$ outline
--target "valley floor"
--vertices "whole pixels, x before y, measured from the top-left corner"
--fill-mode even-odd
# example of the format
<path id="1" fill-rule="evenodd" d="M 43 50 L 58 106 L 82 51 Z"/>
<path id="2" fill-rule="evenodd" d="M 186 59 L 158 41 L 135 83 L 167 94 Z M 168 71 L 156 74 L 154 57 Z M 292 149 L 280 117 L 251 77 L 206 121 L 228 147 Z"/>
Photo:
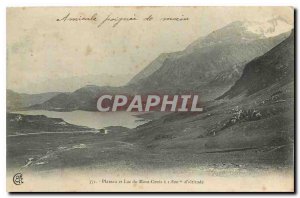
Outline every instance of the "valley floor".
<path id="1" fill-rule="evenodd" d="M 100 130 L 68 124 L 59 119 L 48 118 L 44 116 L 37 117 L 25 115 L 13 115 L 8 113 L 7 120 L 7 166 L 9 171 L 23 171 L 27 170 L 38 171 L 61 170 L 69 168 L 77 168 L 108 169 L 115 168 L 123 170 L 150 170 L 180 168 L 187 169 L 191 168 L 201 169 L 219 174 L 233 169 L 237 173 L 274 169 L 283 170 L 288 169 L 293 171 L 294 157 L 294 98 L 289 92 L 293 87 L 293 83 L 276 91 L 276 96 L 272 88 L 246 100 L 224 101 L 214 101 L 206 104 L 206 111 L 201 113 L 176 113 L 157 115 L 155 119 L 134 129 L 128 129 L 124 127 L 108 127 L 109 134 L 100 134 Z"/>

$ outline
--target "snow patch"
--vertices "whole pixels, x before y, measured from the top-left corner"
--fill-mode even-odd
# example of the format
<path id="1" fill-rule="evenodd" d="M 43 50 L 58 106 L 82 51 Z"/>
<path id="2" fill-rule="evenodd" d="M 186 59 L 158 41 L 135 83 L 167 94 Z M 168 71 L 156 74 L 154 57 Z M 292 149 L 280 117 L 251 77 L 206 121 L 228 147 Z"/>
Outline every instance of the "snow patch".
<path id="1" fill-rule="evenodd" d="M 274 18 L 273 18 L 264 22 L 260 22 L 246 21 L 243 23 L 243 25 L 246 29 L 246 31 L 251 32 L 257 34 L 262 36 L 260 37 L 273 37 L 278 35 L 289 31 L 293 28 L 293 24 L 291 24 L 286 20 L 281 17 L 276 17 Z"/>

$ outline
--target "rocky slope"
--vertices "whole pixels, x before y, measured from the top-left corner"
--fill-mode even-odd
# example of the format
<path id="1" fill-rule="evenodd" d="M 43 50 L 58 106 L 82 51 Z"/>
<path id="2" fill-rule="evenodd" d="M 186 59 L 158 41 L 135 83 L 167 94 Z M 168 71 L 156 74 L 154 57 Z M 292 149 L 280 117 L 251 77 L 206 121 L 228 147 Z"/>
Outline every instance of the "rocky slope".
<path id="1" fill-rule="evenodd" d="M 221 75 L 227 74 L 220 84 L 231 84 L 240 77 L 240 72 L 246 63 L 257 57 L 262 55 L 278 44 L 286 38 L 289 34 L 282 34 L 275 37 L 266 38 L 259 34 L 248 32 L 243 22 L 234 22 L 223 28 L 215 31 L 203 38 L 187 47 L 179 56 L 168 58 L 163 62 L 163 65 L 147 78 L 142 79 L 137 86 L 141 91 L 149 92 L 154 91 L 165 91 L 174 90 L 178 91 L 183 90 L 200 91 L 206 86 L 210 85 L 205 83 L 213 81 L 215 85 L 218 81 L 218 77 Z"/>
<path id="2" fill-rule="evenodd" d="M 219 98 L 231 98 L 240 95 L 250 95 L 265 88 L 279 83 L 284 85 L 294 80 L 294 31 L 285 41 L 284 41 L 264 55 L 252 61 L 246 65 L 241 77 L 234 85 L 230 90 Z"/>
<path id="3" fill-rule="evenodd" d="M 272 166 L 285 165 L 291 166 L 293 162 L 294 126 L 294 72 L 294 32 L 284 41 L 270 51 L 246 65 L 242 76 L 235 84 L 232 89 L 220 98 L 232 98 L 229 100 L 217 100 L 205 103 L 205 111 L 201 113 L 174 113 L 161 117 L 141 126 L 139 126 L 131 136 L 127 138 L 129 142 L 138 142 L 154 152 L 171 151 L 175 152 L 180 150 L 180 153 L 197 153 L 192 156 L 202 156 L 209 155 L 208 161 L 214 160 L 219 163 L 243 163 L 247 160 L 249 164 L 253 163 L 268 164 Z M 201 163 L 205 163 L 206 159 L 201 158 Z M 218 160 L 213 157 L 218 155 Z M 244 97 L 233 97 L 242 95 Z"/>

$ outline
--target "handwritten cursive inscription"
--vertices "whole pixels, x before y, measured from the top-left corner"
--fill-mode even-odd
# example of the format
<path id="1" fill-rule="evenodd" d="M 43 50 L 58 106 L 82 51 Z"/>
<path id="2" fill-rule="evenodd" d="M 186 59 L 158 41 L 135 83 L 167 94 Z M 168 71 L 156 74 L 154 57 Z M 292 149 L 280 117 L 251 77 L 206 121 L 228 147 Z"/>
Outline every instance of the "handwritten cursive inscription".
<path id="1" fill-rule="evenodd" d="M 96 13 L 89 15 L 89 17 L 83 16 L 71 16 L 71 13 L 68 13 L 62 17 L 56 19 L 57 22 L 91 22 L 89 21 L 96 22 L 100 22 L 96 24 L 98 28 L 99 28 L 107 24 L 114 28 L 118 26 L 119 24 L 139 21 L 148 22 L 154 21 L 167 22 L 181 22 L 190 20 L 190 18 L 183 15 L 179 17 L 175 16 L 171 16 L 161 17 L 160 18 L 156 17 L 151 14 L 150 15 L 137 17 L 135 13 L 131 16 L 113 16 L 113 14 L 112 13 L 107 15 L 106 17 L 102 17 L 102 18 Z"/>
<path id="2" fill-rule="evenodd" d="M 61 18 L 56 19 L 56 21 L 78 21 L 76 22 L 83 21 L 97 21 L 97 13 L 95 13 L 92 15 L 90 16 L 92 17 L 85 17 L 81 16 L 77 17 L 71 17 L 69 12 L 68 14 Z"/>
<path id="3" fill-rule="evenodd" d="M 111 14 L 107 16 L 98 26 L 98 28 L 102 26 L 105 23 L 111 22 L 113 23 L 112 27 L 116 27 L 117 25 L 123 21 L 128 21 L 126 22 L 132 21 L 136 21 L 138 20 L 135 15 L 135 13 L 133 17 L 111 17 Z"/>

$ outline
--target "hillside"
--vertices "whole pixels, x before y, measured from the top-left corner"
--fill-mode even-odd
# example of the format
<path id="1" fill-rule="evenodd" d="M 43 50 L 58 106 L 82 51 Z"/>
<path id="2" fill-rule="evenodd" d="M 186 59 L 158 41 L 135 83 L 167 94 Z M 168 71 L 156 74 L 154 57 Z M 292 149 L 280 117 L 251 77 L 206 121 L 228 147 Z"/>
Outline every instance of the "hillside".
<path id="1" fill-rule="evenodd" d="M 239 78 L 244 65 L 253 59 L 264 54 L 285 39 L 288 35 L 288 33 L 281 34 L 275 37 L 263 37 L 259 34 L 248 32 L 242 22 L 235 22 L 223 28 L 215 31 L 195 43 L 192 44 L 177 57 L 167 58 L 163 63 L 163 65 L 147 78 L 142 79 L 137 86 L 140 91 L 148 92 L 149 91 L 167 91 L 176 89 L 176 91 L 187 90 L 201 92 L 205 87 L 209 86 L 208 82 L 215 84 L 216 79 L 221 75 L 225 73 L 228 75 L 218 84 L 225 85 L 225 84 L 229 85 Z"/>
<path id="2" fill-rule="evenodd" d="M 18 93 L 8 89 L 6 92 L 7 104 L 7 109 L 10 110 L 14 110 L 23 108 L 31 106 L 36 104 L 40 104 L 50 99 L 59 94 L 61 93 L 59 92 L 51 92 L 36 94 L 32 94 Z"/>
<path id="3" fill-rule="evenodd" d="M 179 55 L 179 53 L 165 53 L 159 56 L 148 65 L 141 71 L 136 75 L 127 83 L 128 85 L 132 84 L 136 84 L 140 83 L 140 81 L 148 77 L 161 67 L 164 63 L 165 60 L 169 58 L 176 57 L 177 54 Z"/>
<path id="4" fill-rule="evenodd" d="M 246 65 L 241 77 L 234 85 L 230 90 L 219 98 L 231 98 L 240 95 L 250 95 L 265 88 L 280 82 L 283 86 L 284 85 L 294 80 L 294 32 L 292 32 L 290 36 L 284 41 L 264 55 L 252 61 Z"/>
<path id="5" fill-rule="evenodd" d="M 155 152 L 164 152 L 175 153 L 180 150 L 185 156 L 191 156 L 191 164 L 196 161 L 203 164 L 207 163 L 238 164 L 238 167 L 245 166 L 249 166 L 258 162 L 262 165 L 275 166 L 291 166 L 293 163 L 294 125 L 294 90 L 295 86 L 294 81 L 294 31 L 288 38 L 270 51 L 246 65 L 242 76 L 229 91 L 220 98 L 232 98 L 229 100 L 217 100 L 204 103 L 204 112 L 200 113 L 182 113 L 178 112 L 163 116 L 148 123 L 136 128 L 134 133 L 126 140 L 130 142 L 136 142 Z M 196 151 L 197 155 L 203 156 L 198 158 L 193 158 L 191 153 Z M 242 95 L 244 97 L 233 97 Z M 205 158 L 209 155 L 209 159 Z"/>

